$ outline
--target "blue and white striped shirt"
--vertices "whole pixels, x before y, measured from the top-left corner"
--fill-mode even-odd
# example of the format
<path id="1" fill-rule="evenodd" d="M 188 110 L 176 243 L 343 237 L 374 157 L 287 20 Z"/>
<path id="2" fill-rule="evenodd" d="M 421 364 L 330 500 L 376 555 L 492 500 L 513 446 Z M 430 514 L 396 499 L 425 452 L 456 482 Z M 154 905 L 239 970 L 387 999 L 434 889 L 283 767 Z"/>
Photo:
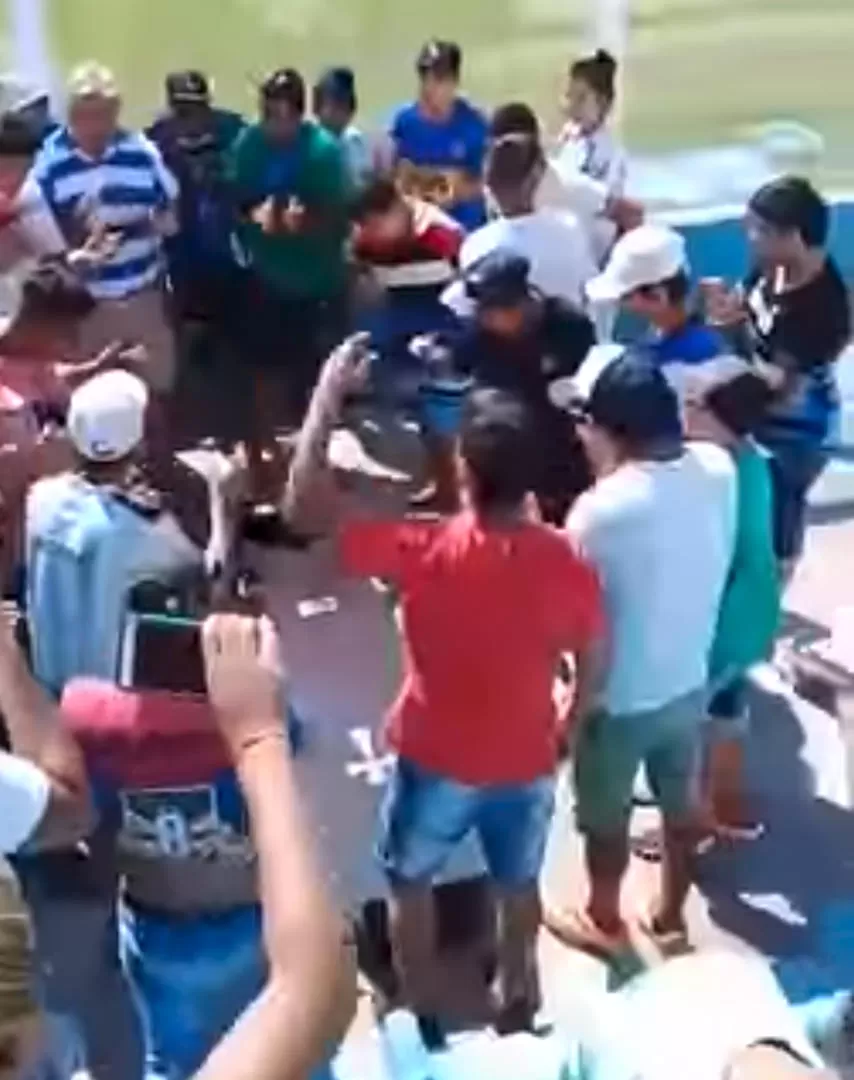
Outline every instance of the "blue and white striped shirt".
<path id="1" fill-rule="evenodd" d="M 163 267 L 162 242 L 152 223 L 152 213 L 168 208 L 178 196 L 178 183 L 166 167 L 157 147 L 141 133 L 118 131 L 100 158 L 90 158 L 79 149 L 68 128 L 60 128 L 47 139 L 33 166 L 33 175 L 61 231 L 70 243 L 76 243 L 71 234 L 86 229 L 86 219 L 94 218 L 123 236 L 116 253 L 102 264 L 89 270 L 85 280 L 94 299 L 122 299 L 155 282 Z"/>

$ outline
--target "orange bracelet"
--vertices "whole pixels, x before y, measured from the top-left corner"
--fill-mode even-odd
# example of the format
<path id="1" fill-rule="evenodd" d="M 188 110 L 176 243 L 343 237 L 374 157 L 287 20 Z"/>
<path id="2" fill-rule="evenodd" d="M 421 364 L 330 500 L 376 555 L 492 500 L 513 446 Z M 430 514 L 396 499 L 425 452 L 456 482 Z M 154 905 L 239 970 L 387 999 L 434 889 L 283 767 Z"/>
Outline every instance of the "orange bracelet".
<path id="1" fill-rule="evenodd" d="M 238 760 L 248 751 L 269 740 L 276 740 L 282 742 L 287 742 L 288 738 L 287 734 L 284 730 L 278 729 L 269 729 L 249 737 L 238 746 L 234 755 L 235 759 Z"/>

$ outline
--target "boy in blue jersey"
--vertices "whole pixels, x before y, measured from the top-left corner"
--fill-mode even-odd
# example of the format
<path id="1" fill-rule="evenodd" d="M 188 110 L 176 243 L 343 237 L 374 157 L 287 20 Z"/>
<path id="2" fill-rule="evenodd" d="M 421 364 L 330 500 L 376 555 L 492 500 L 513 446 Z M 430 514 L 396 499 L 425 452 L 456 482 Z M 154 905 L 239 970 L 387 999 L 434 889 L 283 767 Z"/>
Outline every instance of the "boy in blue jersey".
<path id="1" fill-rule="evenodd" d="M 587 296 L 592 303 L 619 303 L 624 310 L 651 326 L 651 335 L 646 343 L 660 367 L 667 369 L 668 376 L 678 380 L 679 370 L 713 359 L 724 351 L 722 338 L 691 310 L 689 270 L 685 242 L 680 234 L 664 226 L 646 223 L 628 232 L 616 242 L 603 273 L 587 283 Z"/>
<path id="2" fill-rule="evenodd" d="M 396 155 L 398 180 L 405 193 L 423 198 L 445 209 L 467 230 L 475 229 L 486 221 L 486 210 L 481 176 L 488 135 L 488 125 L 484 115 L 459 94 L 462 54 L 459 46 L 451 42 L 433 40 L 424 45 L 418 56 L 419 95 L 415 102 L 400 109 L 393 118 L 390 134 Z"/>

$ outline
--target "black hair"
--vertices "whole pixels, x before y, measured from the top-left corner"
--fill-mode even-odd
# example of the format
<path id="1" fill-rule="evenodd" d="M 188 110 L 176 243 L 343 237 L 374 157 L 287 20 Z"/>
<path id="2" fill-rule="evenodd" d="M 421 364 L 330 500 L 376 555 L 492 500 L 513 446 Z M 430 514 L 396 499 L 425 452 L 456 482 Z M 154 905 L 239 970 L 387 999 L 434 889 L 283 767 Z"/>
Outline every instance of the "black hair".
<path id="1" fill-rule="evenodd" d="M 588 84 L 594 92 L 607 102 L 612 103 L 615 97 L 616 89 L 617 60 L 606 50 L 598 48 L 595 53 L 577 60 L 571 64 L 569 73 L 571 79 L 581 80 Z"/>
<path id="2" fill-rule="evenodd" d="M 293 68 L 284 68 L 273 72 L 262 84 L 260 88 L 261 99 L 264 103 L 281 102 L 287 103 L 300 115 L 304 113 L 306 104 L 306 94 L 305 83 L 300 73 Z"/>
<path id="3" fill-rule="evenodd" d="M 352 113 L 357 112 L 358 102 L 356 91 L 355 74 L 351 68 L 342 66 L 328 69 L 318 80 L 313 89 L 313 109 L 316 113 L 325 101 L 330 101 L 345 107 Z"/>
<path id="4" fill-rule="evenodd" d="M 782 232 L 797 232 L 808 247 L 821 248 L 826 244 L 829 228 L 829 208 L 826 201 L 807 179 L 794 176 L 785 176 L 769 182 L 758 189 L 748 202 L 749 210 L 770 226 Z"/>
<path id="5" fill-rule="evenodd" d="M 418 54 L 416 62 L 416 69 L 420 75 L 431 73 L 448 76 L 456 80 L 460 77 L 462 66 L 462 49 L 456 42 L 438 39 L 432 39 L 423 45 Z"/>
<path id="6" fill-rule="evenodd" d="M 402 196 L 394 180 L 384 174 L 372 178 L 357 196 L 353 205 L 352 214 L 356 221 L 363 221 L 369 216 L 385 214 L 401 201 Z"/>
<path id="7" fill-rule="evenodd" d="M 87 289 L 75 279 L 55 266 L 46 265 L 38 268 L 23 283 L 22 301 L 18 321 L 34 319 L 78 321 L 88 315 L 96 305 Z"/>
<path id="8" fill-rule="evenodd" d="M 532 108 L 523 102 L 513 102 L 498 107 L 492 115 L 490 125 L 490 137 L 494 140 L 511 134 L 526 135 L 540 140 L 540 127 L 538 119 Z"/>
<path id="9" fill-rule="evenodd" d="M 5 112 L 0 118 L 0 158 L 27 158 L 34 157 L 41 145 L 41 139 L 32 122 L 23 116 Z"/>
<path id="10" fill-rule="evenodd" d="M 673 305 L 684 304 L 688 299 L 690 292 L 690 283 L 688 275 L 685 271 L 681 270 L 674 275 L 657 283 L 641 286 L 637 291 L 643 294 L 649 294 L 660 289 L 664 292 L 668 303 Z"/>
<path id="11" fill-rule="evenodd" d="M 706 389 L 701 396 L 701 404 L 729 431 L 739 439 L 754 433 L 763 421 L 775 397 L 773 389 L 767 379 L 756 371 L 746 369 L 731 373 Z"/>
<path id="12" fill-rule="evenodd" d="M 538 140 L 529 135 L 519 134 L 506 134 L 491 144 L 485 167 L 485 182 L 492 189 L 506 191 L 520 186 L 529 178 L 531 174 L 544 160 L 543 150 Z"/>
<path id="13" fill-rule="evenodd" d="M 530 418 L 523 403 L 513 395 L 496 389 L 485 388 L 474 391 L 467 404 L 460 437 L 460 453 L 469 471 L 473 485 L 472 498 L 479 511 L 509 510 L 516 508 L 532 488 L 535 474 L 535 450 Z"/>

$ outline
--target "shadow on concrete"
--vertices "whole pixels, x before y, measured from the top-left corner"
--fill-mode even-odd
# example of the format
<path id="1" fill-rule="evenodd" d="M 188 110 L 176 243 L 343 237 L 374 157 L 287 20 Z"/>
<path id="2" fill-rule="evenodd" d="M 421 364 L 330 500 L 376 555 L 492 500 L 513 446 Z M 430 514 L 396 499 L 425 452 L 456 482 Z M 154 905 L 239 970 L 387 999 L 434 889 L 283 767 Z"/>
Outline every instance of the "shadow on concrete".
<path id="1" fill-rule="evenodd" d="M 752 711 L 753 734 L 749 751 L 750 788 L 756 795 L 756 806 L 768 829 L 757 842 L 718 848 L 703 861 L 699 885 L 708 902 L 710 918 L 721 927 L 768 956 L 777 957 L 808 955 L 815 959 L 828 951 L 824 926 L 826 913 L 854 895 L 854 814 L 843 807 L 816 796 L 816 767 L 808 763 L 803 754 L 805 739 L 802 723 L 787 699 L 757 693 Z"/>

